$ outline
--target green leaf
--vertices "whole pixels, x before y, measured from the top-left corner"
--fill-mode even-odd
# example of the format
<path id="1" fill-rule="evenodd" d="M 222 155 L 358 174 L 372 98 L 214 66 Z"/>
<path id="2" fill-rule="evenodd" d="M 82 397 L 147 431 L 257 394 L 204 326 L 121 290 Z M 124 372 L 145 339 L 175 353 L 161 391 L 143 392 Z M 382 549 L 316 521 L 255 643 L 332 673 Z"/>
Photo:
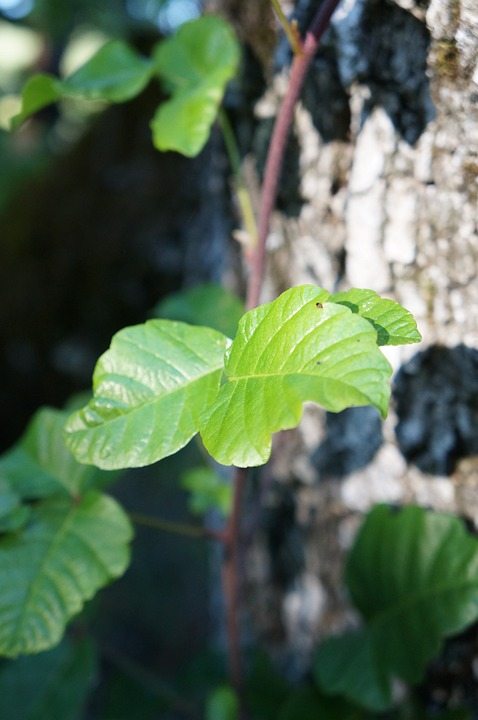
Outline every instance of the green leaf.
<path id="1" fill-rule="evenodd" d="M 238 720 L 239 707 L 237 698 L 233 689 L 227 686 L 223 686 L 216 689 L 208 698 L 205 716 L 207 720 Z"/>
<path id="2" fill-rule="evenodd" d="M 131 99 L 140 93 L 151 79 L 153 72 L 153 62 L 142 57 L 124 42 L 115 40 L 107 43 L 89 60 L 75 72 L 63 81 L 50 75 L 44 74 L 35 75 L 28 80 L 22 92 L 22 106 L 20 112 L 11 120 L 11 128 L 15 129 L 37 111 L 65 97 L 78 96 L 87 99 L 120 103 Z"/>
<path id="3" fill-rule="evenodd" d="M 52 650 L 35 656 L 21 658 L 5 663 L 0 669 L 0 717 L 10 720 L 76 720 L 83 715 L 82 711 L 96 674 L 96 656 L 93 645 L 88 641 L 74 642 L 65 639 L 59 646 Z"/>
<path id="4" fill-rule="evenodd" d="M 103 472 L 94 467 L 79 464 L 65 445 L 64 434 L 64 425 L 69 413 L 49 408 L 43 408 L 36 413 L 27 428 L 26 432 L 17 444 L 0 458 L 0 473 L 8 482 L 11 489 L 21 497 L 31 499 L 46 497 L 59 493 L 75 496 L 88 489 L 101 486 L 111 479 L 112 474 Z"/>
<path id="5" fill-rule="evenodd" d="M 20 505 L 20 496 L 11 489 L 10 485 L 4 477 L 0 477 L 0 519 L 6 517 Z"/>
<path id="6" fill-rule="evenodd" d="M 94 397 L 86 407 L 72 416 L 66 427 L 68 445 L 79 461 L 92 463 L 106 469 L 145 466 L 174 453 L 185 445 L 199 429 L 199 416 L 214 400 L 218 391 L 224 360 L 224 353 L 230 341 L 215 330 L 165 320 L 151 320 L 145 324 L 123 329 L 114 336 L 110 349 L 98 361 L 94 375 Z"/>
<path id="7" fill-rule="evenodd" d="M 22 506 L 20 505 L 12 510 L 10 513 L 0 517 L 0 533 L 6 533 L 15 532 L 24 527 L 30 518 L 31 508 L 27 506 Z"/>
<path id="8" fill-rule="evenodd" d="M 202 421 L 201 434 L 206 448 L 218 462 L 243 467 L 265 464 L 270 454 L 272 433 L 295 427 L 300 421 L 303 401 L 314 401 L 330 411 L 337 412 L 351 406 L 374 405 L 385 416 L 390 393 L 389 382 L 391 367 L 376 345 L 376 332 L 368 322 L 342 305 L 327 302 L 328 292 L 308 285 L 290 289 L 274 301 L 246 313 L 241 320 L 238 333 L 226 358 L 225 371 L 228 380 L 221 386 L 216 402 Z"/>
<path id="9" fill-rule="evenodd" d="M 428 662 L 440 652 L 443 639 L 464 629 L 478 618 L 478 540 L 467 533 L 462 523 L 456 518 L 411 506 L 397 513 L 385 506 L 378 506 L 368 516 L 353 547 L 347 563 L 346 581 L 354 603 L 364 618 L 364 628 L 327 641 L 319 648 L 316 669 L 319 685 L 328 693 L 341 694 L 375 710 L 385 709 L 391 702 L 391 682 L 394 676 L 412 684 L 422 680 Z"/>
<path id="10" fill-rule="evenodd" d="M 157 304 L 153 311 L 154 316 L 186 322 L 195 325 L 211 327 L 231 338 L 235 336 L 239 321 L 244 311 L 243 303 L 232 293 L 220 285 L 212 284 L 204 284 L 172 294 Z"/>
<path id="11" fill-rule="evenodd" d="M 188 156 L 196 156 L 204 146 L 209 136 L 211 126 L 215 119 L 228 82 L 236 73 L 239 60 L 239 48 L 231 27 L 218 17 L 206 16 L 184 24 L 174 36 L 158 44 L 154 53 L 155 67 L 166 88 L 173 96 L 159 107 L 151 123 L 154 146 L 160 150 L 174 150 Z"/>
<path id="12" fill-rule="evenodd" d="M 142 91 L 151 78 L 153 71 L 152 62 L 142 57 L 123 41 L 114 40 L 107 43 L 88 61 L 61 84 L 65 95 L 78 95 L 85 98 L 120 103 L 131 99 Z"/>
<path id="13" fill-rule="evenodd" d="M 33 508 L 30 523 L 20 534 L 7 536 L 0 541 L 0 654 L 9 657 L 38 652 L 50 648 L 59 642 L 66 624 L 101 587 L 123 574 L 129 562 L 129 542 L 132 535 L 130 523 L 121 508 L 112 498 L 90 491 L 79 503 L 66 499 L 50 499 Z"/>
<path id="14" fill-rule="evenodd" d="M 364 716 L 361 710 L 340 699 L 325 697 L 312 687 L 304 686 L 293 691 L 288 698 L 278 715 L 278 720 L 363 720 Z"/>
<path id="15" fill-rule="evenodd" d="M 362 289 L 353 289 L 335 294 L 330 296 L 329 301 L 347 306 L 355 313 L 359 314 L 371 323 L 377 331 L 378 345 L 399 345 L 415 343 L 421 341 L 421 336 L 417 328 L 415 320 L 409 311 L 404 308 L 398 303 L 390 299 L 382 298 L 372 290 Z"/>
<path id="16" fill-rule="evenodd" d="M 181 477 L 181 484 L 184 489 L 188 490 L 191 494 L 188 505 L 191 512 L 197 514 L 203 514 L 212 509 L 217 509 L 222 515 L 226 516 L 230 513 L 232 501 L 232 486 L 224 481 L 218 474 L 211 469 L 206 467 L 198 467 L 187 470 Z"/>
<path id="17" fill-rule="evenodd" d="M 19 127 L 25 120 L 38 111 L 60 99 L 62 95 L 62 89 L 61 82 L 56 78 L 50 75 L 44 74 L 38 74 L 31 77 L 26 83 L 22 91 L 22 103 L 20 112 L 11 119 L 11 129 L 13 130 Z"/>

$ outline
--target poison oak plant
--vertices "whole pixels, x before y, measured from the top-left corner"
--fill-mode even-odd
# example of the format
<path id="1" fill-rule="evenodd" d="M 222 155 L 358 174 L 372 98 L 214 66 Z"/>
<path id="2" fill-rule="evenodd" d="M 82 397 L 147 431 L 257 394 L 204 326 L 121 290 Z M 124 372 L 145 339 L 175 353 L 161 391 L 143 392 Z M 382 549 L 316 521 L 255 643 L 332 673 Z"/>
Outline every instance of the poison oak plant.
<path id="1" fill-rule="evenodd" d="M 277 2 L 273 3 L 295 50 L 289 85 L 272 137 L 266 168 L 257 231 L 246 196 L 241 202 L 244 225 L 248 226 L 250 268 L 246 313 L 238 300 L 218 287 L 197 288 L 163 302 L 154 312 L 162 316 L 119 331 L 95 367 L 92 398 L 74 412 L 44 409 L 36 414 L 21 441 L 0 459 L 0 654 L 7 657 L 40 652 L 58 644 L 67 623 L 102 586 L 121 575 L 128 565 L 131 525 L 126 513 L 103 489 L 116 475 L 109 471 L 152 464 L 180 450 L 196 435 L 215 462 L 234 467 L 232 493 L 210 470 L 200 469 L 183 478 L 195 512 L 216 506 L 229 518 L 223 533 L 193 532 L 223 542 L 225 553 L 224 582 L 232 686 L 218 688 L 211 696 L 205 715 L 212 720 L 243 717 L 245 697 L 254 718 L 353 720 L 393 706 L 392 682 L 396 677 L 412 685 L 422 679 L 428 661 L 438 653 L 443 638 L 466 627 L 478 617 L 478 545 L 457 519 L 411 507 L 396 513 L 379 506 L 367 518 L 347 561 L 346 580 L 352 600 L 364 618 L 361 629 L 325 641 L 318 652 L 315 668 L 316 684 L 292 691 L 271 673 L 258 683 L 269 688 L 267 699 L 253 692 L 254 676 L 245 688 L 240 651 L 238 608 L 241 501 L 249 467 L 261 466 L 269 460 L 273 433 L 299 425 L 304 402 L 311 401 L 334 413 L 353 406 L 372 405 L 385 417 L 389 405 L 391 368 L 380 346 L 416 343 L 421 339 L 412 315 L 399 304 L 370 290 L 354 289 L 334 294 L 312 285 L 291 288 L 270 303 L 258 305 L 264 271 L 266 241 L 285 145 L 303 79 L 337 2 L 325 0 L 303 41 L 294 26 L 289 26 Z M 153 141 L 158 150 L 174 150 L 193 157 L 202 149 L 217 117 L 226 86 L 237 70 L 240 51 L 230 26 L 210 15 L 182 26 L 175 36 L 159 42 L 147 59 L 122 42 L 111 41 L 73 75 L 62 80 L 46 74 L 32 77 L 24 88 L 20 113 L 13 120 L 14 128 L 47 104 L 72 96 L 123 103 L 140 93 L 151 79 L 159 79 L 170 98 L 160 106 L 151 122 Z M 235 142 L 225 114 L 220 119 L 240 190 L 244 190 Z M 74 663 L 70 648 L 64 644 L 44 661 L 59 673 Z M 91 652 L 83 647 L 77 666 L 91 668 Z M 29 674 L 28 660 L 22 660 L 18 672 Z M 406 717 L 425 717 L 425 710 L 412 711 Z M 0 671 L 0 708 L 4 695 Z"/>

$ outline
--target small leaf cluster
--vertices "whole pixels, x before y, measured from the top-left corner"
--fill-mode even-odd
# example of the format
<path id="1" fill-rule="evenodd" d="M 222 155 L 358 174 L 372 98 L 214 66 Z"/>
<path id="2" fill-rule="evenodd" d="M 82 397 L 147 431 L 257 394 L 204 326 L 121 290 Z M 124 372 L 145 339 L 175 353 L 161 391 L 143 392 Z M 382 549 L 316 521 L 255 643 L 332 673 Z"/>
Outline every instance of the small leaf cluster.
<path id="1" fill-rule="evenodd" d="M 207 142 L 228 82 L 236 74 L 239 62 L 239 46 L 231 28 L 226 22 L 215 16 L 205 16 L 183 25 L 175 35 L 156 44 L 150 58 L 145 58 L 123 41 L 115 40 L 108 42 L 89 61 L 63 80 L 48 74 L 38 74 L 31 77 L 23 88 L 21 110 L 12 120 L 12 129 L 16 128 L 32 115 L 47 106 L 65 98 L 79 98 L 116 103 L 126 102 L 141 93 L 152 79 L 157 78 L 171 98 L 159 105 L 151 123 L 153 143 L 160 151 L 173 150 L 190 157 L 197 155 Z"/>
<path id="2" fill-rule="evenodd" d="M 76 462 L 64 443 L 63 428 L 68 413 L 46 408 L 36 413 L 20 442 L 0 459 L 0 655 L 8 657 L 39 652 L 58 644 L 67 623 L 99 589 L 123 574 L 129 563 L 132 531 L 128 518 L 115 500 L 101 491 L 112 474 Z"/>
<path id="3" fill-rule="evenodd" d="M 306 285 L 289 289 L 272 302 L 249 311 L 242 317 L 234 341 L 214 329 L 166 320 L 154 320 L 122 330 L 114 336 L 110 349 L 98 360 L 93 379 L 93 398 L 68 421 L 66 428 L 68 446 L 79 461 L 110 469 L 148 465 L 176 452 L 199 433 L 208 453 L 219 463 L 244 467 L 261 465 L 270 458 L 272 433 L 296 427 L 300 420 L 304 401 L 312 401 L 335 413 L 350 406 L 374 405 L 384 417 L 389 403 L 391 367 L 379 348 L 379 342 L 392 344 L 417 342 L 420 338 L 413 317 L 396 302 L 380 298 L 371 291 L 354 290 L 334 296 L 316 286 Z"/>

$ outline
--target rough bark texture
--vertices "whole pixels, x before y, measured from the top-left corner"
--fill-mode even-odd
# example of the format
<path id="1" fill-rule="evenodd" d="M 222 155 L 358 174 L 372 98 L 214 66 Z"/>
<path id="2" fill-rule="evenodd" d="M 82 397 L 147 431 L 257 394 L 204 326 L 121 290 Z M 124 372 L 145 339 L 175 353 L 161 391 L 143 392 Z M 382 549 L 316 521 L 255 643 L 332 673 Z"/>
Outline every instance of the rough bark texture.
<path id="1" fill-rule="evenodd" d="M 270 257 L 264 300 L 297 283 L 315 283 L 326 288 L 367 287 L 399 300 L 416 315 L 424 344 L 387 352 L 396 372 L 396 400 L 383 427 L 371 409 L 358 409 L 327 417 L 315 408 L 306 409 L 300 430 L 279 435 L 269 474 L 276 480 L 266 492 L 267 524 L 254 541 L 247 561 L 249 606 L 257 631 L 276 649 L 291 674 L 300 675 L 308 666 L 313 647 L 321 636 L 344 627 L 353 619 L 340 580 L 343 557 L 364 512 L 376 502 L 415 503 L 464 514 L 478 524 L 478 356 L 477 283 L 478 249 L 478 6 L 474 0 L 434 0 L 430 2 L 362 0 L 344 0 L 311 71 L 296 118 L 269 243 Z M 276 73 L 272 86 L 256 104 L 254 140 L 260 167 L 263 146 L 285 88 L 286 70 Z M 318 3 L 306 1 L 296 3 L 297 16 L 304 27 Z M 283 46 L 277 55 L 279 64 L 285 61 Z"/>

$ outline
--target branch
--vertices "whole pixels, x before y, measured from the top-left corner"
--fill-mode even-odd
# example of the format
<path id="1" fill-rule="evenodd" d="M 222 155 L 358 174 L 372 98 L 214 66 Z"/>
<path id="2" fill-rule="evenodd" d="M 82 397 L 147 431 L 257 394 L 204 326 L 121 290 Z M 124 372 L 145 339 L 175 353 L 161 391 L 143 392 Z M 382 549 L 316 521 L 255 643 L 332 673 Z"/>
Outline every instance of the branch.
<path id="1" fill-rule="evenodd" d="M 278 114 L 274 127 L 267 157 L 263 182 L 259 218 L 258 243 L 252 259 L 247 298 L 247 309 L 253 308 L 259 303 L 265 271 L 266 245 L 269 232 L 271 216 L 274 209 L 287 141 L 293 122 L 294 110 L 300 95 L 307 71 L 319 46 L 321 38 L 328 26 L 332 15 L 341 0 L 324 0 L 320 8 L 315 16 L 302 44 L 302 52 L 294 57 L 291 69 L 288 87 Z"/>

